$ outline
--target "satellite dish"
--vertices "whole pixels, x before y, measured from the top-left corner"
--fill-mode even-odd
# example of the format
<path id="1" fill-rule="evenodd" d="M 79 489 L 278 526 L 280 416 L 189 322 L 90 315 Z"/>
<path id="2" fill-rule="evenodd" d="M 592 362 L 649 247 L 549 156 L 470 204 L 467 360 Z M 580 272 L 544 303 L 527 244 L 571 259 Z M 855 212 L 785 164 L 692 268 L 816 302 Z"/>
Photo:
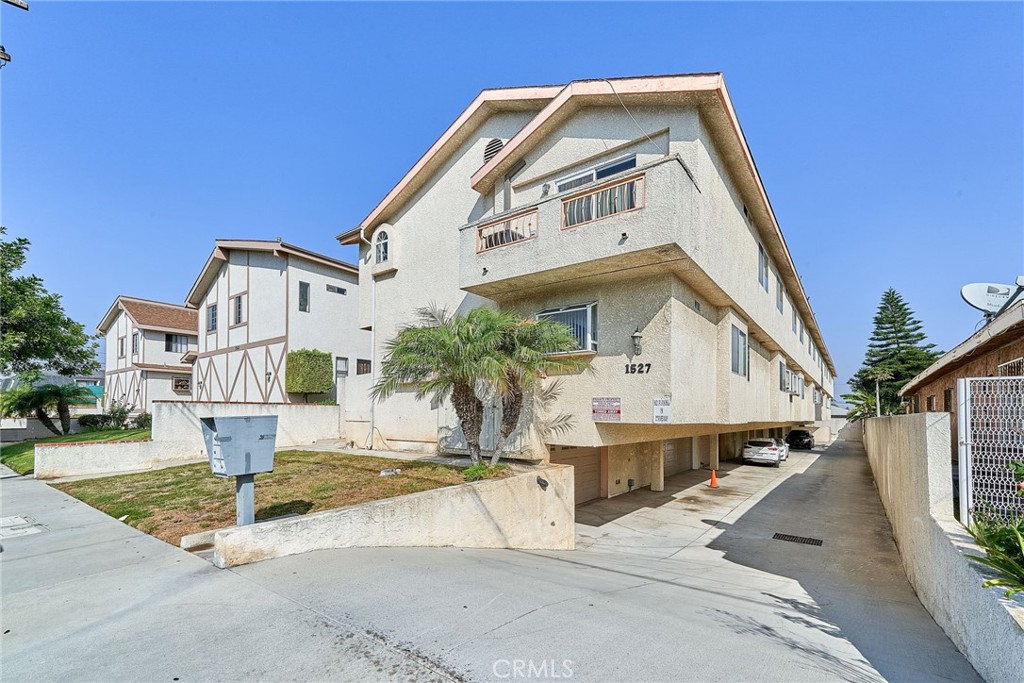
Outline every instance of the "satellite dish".
<path id="1" fill-rule="evenodd" d="M 1014 285 L 990 283 L 971 283 L 961 288 L 961 296 L 967 304 L 988 314 L 993 314 L 999 312 L 1017 292 L 1018 288 Z"/>

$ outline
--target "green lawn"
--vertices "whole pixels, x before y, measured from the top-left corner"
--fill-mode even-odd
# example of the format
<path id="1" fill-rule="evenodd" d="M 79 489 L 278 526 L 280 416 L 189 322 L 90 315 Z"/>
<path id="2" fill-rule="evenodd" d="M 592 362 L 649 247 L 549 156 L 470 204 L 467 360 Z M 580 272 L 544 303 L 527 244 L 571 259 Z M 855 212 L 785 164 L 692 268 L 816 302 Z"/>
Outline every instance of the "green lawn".
<path id="1" fill-rule="evenodd" d="M 151 431 L 147 429 L 136 429 L 132 430 L 109 430 L 59 436 L 33 441 L 27 441 L 5 446 L 0 449 L 0 462 L 9 467 L 20 474 L 27 474 L 32 472 L 34 468 L 34 446 L 38 444 L 92 442 L 123 441 L 136 441 L 147 440 L 151 438 Z"/>
<path id="2" fill-rule="evenodd" d="M 465 482 L 466 478 L 459 468 L 430 463 L 403 461 L 326 452 L 283 451 L 275 454 L 275 471 L 255 477 L 256 519 L 267 519 L 291 513 L 302 514 L 373 501 Z M 75 481 L 56 485 L 60 489 L 115 518 L 125 517 L 125 522 L 176 546 L 183 536 L 207 530 L 229 527 L 236 523 L 234 480 L 214 477 L 207 462 L 133 474 Z M 399 475 L 380 477 L 381 470 L 398 467 L 402 470 Z"/>

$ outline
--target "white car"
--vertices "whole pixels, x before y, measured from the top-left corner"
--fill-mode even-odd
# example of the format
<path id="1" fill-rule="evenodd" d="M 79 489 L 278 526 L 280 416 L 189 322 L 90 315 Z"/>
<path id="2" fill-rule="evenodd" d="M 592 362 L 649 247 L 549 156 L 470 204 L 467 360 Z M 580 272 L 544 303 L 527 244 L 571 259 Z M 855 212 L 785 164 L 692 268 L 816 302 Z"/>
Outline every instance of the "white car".
<path id="1" fill-rule="evenodd" d="M 770 464 L 775 467 L 779 467 L 783 459 L 783 451 L 776 443 L 774 439 L 766 438 L 762 439 L 755 439 L 745 442 L 742 453 L 742 459 L 744 463 L 761 463 Z"/>
<path id="2" fill-rule="evenodd" d="M 790 453 L 790 447 L 785 441 L 781 439 L 774 438 L 772 439 L 775 443 L 782 451 L 782 461 L 787 461 Z"/>

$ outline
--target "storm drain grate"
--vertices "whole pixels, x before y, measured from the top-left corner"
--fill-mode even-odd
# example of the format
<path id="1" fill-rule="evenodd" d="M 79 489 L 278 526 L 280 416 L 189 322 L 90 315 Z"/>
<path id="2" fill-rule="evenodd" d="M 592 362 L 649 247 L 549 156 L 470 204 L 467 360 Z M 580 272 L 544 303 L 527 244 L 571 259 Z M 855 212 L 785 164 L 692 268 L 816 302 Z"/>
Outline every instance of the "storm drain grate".
<path id="1" fill-rule="evenodd" d="M 772 539 L 816 546 L 822 546 L 823 541 L 820 539 L 792 535 L 779 533 L 775 533 Z"/>

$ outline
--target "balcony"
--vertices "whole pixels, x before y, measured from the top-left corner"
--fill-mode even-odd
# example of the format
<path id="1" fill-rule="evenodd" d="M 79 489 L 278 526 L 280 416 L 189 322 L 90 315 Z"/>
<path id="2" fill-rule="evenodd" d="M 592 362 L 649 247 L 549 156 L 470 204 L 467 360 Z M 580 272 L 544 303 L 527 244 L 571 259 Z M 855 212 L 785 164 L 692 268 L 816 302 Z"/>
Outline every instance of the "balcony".
<path id="1" fill-rule="evenodd" d="M 678 243 L 679 233 L 689 227 L 693 214 L 693 186 L 675 159 L 666 159 L 635 169 L 618 177 L 587 185 L 464 227 L 460 234 L 460 285 L 464 290 L 496 299 L 508 298 L 523 288 L 548 285 L 571 279 L 660 263 L 686 261 L 686 256 Z"/>

